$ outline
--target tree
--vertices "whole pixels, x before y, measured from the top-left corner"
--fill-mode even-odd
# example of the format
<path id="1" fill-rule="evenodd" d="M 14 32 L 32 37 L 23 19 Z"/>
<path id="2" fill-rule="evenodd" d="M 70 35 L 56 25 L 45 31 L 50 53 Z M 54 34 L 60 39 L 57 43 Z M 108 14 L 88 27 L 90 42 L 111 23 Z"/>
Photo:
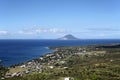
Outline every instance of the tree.
<path id="1" fill-rule="evenodd" d="M 5 75 L 8 70 L 8 69 L 2 66 L 1 61 L 0 62 L 0 79 L 5 76 Z"/>

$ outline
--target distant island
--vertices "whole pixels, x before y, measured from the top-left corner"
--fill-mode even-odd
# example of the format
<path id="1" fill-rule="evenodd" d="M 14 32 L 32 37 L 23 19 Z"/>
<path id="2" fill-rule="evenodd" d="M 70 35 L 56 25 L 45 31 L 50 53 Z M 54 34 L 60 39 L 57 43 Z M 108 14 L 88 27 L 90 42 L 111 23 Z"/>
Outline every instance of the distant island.
<path id="1" fill-rule="evenodd" d="M 79 39 L 70 34 L 69 34 L 67 35 L 66 35 L 60 38 L 57 39 L 61 40 L 77 40 Z"/>

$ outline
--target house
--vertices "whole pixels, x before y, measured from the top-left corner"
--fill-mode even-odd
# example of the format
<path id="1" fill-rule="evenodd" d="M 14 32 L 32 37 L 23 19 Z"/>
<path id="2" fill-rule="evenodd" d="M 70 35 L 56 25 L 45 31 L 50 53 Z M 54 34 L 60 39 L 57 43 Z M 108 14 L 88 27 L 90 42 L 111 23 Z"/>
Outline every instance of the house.
<path id="1" fill-rule="evenodd" d="M 70 80 L 70 77 L 66 77 L 66 78 L 63 79 L 65 80 Z"/>
<path id="2" fill-rule="evenodd" d="M 23 68 L 27 67 L 24 65 L 19 66 L 22 68 Z"/>
<path id="3" fill-rule="evenodd" d="M 49 66 L 49 68 L 53 69 L 54 67 L 53 66 Z"/>
<path id="4" fill-rule="evenodd" d="M 69 77 L 65 77 L 64 80 L 75 80 L 73 78 Z"/>
<path id="5" fill-rule="evenodd" d="M 17 75 L 17 73 L 13 73 L 11 76 L 13 77 Z"/>

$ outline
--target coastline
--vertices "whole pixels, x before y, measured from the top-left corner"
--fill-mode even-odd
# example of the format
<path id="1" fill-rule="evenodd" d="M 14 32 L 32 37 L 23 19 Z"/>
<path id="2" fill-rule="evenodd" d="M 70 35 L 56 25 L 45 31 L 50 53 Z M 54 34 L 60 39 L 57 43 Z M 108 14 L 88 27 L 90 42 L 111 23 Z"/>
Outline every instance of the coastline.
<path id="1" fill-rule="evenodd" d="M 77 58 L 80 57 L 84 60 L 84 58 L 87 59 L 87 58 L 91 58 L 92 56 L 95 57 L 93 56 L 98 57 L 104 57 L 104 54 L 105 56 L 107 52 L 105 51 L 107 50 L 102 48 L 106 47 L 104 48 L 109 48 L 109 46 L 113 48 L 114 48 L 115 45 L 116 47 L 120 48 L 120 45 L 118 44 L 110 44 L 106 45 L 96 45 L 80 46 L 72 46 L 62 47 L 64 46 L 60 47 L 50 47 L 48 48 L 54 50 L 54 52 L 52 53 L 47 53 L 44 55 L 38 58 L 34 59 L 31 60 L 24 63 L 23 64 L 14 66 L 9 68 L 10 72 L 9 70 L 9 73 L 6 74 L 6 78 L 17 76 L 23 76 L 27 74 L 38 73 L 42 73 L 46 72 L 46 70 L 50 71 L 48 70 L 58 69 L 62 70 L 67 69 L 69 68 L 68 63 L 67 65 L 69 59 L 71 59 L 73 57 Z M 109 59 L 110 62 L 114 61 L 112 60 L 114 59 Z M 93 64 L 95 65 L 99 64 L 97 63 Z M 101 65 L 104 65 L 102 62 Z M 83 66 L 82 63 L 81 66 Z M 91 63 L 86 63 L 89 64 Z"/>
<path id="2" fill-rule="evenodd" d="M 49 48 L 51 47 L 43 47 L 49 50 L 53 50 L 51 52 L 47 52 L 35 58 L 27 60 L 23 62 L 15 64 L 8 66 L 8 68 L 9 68 L 22 65 L 32 61 L 35 60 L 39 59 L 39 58 L 44 56 L 48 54 L 51 54 L 55 51 L 52 49 Z M 1 61 L 2 61 L 2 60 L 1 59 Z"/>
<path id="3" fill-rule="evenodd" d="M 25 46 L 27 47 L 22 47 L 21 45 L 21 48 L 18 44 L 18 47 L 15 48 L 15 45 L 12 49 L 12 46 L 11 48 L 7 47 L 5 47 L 2 49 L 1 47 L 0 52 L 1 50 L 0 54 L 1 52 L 0 58 L 2 61 L 2 63 L 1 63 L 4 67 L 8 67 L 16 65 L 22 64 L 33 59 L 39 58 L 41 56 L 48 53 L 53 52 L 53 50 L 51 50 L 47 47 L 42 46 L 44 47 L 40 46 L 31 46 L 29 47 Z"/>
<path id="4" fill-rule="evenodd" d="M 9 77 L 18 76 L 24 76 L 22 75 L 27 74 L 35 72 L 41 73 L 43 70 L 44 65 L 47 64 L 50 66 L 47 67 L 52 68 L 54 67 L 49 65 L 53 64 L 59 61 L 61 61 L 63 63 L 65 62 L 61 60 L 65 58 L 69 56 L 67 55 L 71 56 L 75 54 L 76 56 L 77 52 L 81 52 L 85 53 L 86 51 L 85 52 L 84 48 L 82 52 L 80 47 L 80 49 L 75 46 L 71 47 L 73 46 L 67 47 L 69 46 L 65 47 L 61 46 L 62 47 L 47 47 L 48 49 L 53 50 L 55 51 L 53 52 L 44 54 L 44 55 L 39 57 L 39 58 L 32 59 L 28 61 L 18 64 L 13 65 L 9 67 L 8 68 L 13 71 L 8 71 L 10 72 L 6 74 L 8 78 Z M 71 49 L 73 48 L 76 49 L 72 51 Z M 65 53 L 68 52 L 71 51 L 71 53 Z M 61 54 L 62 53 L 64 54 Z"/>
<path id="5" fill-rule="evenodd" d="M 119 43 L 120 41 L 120 40 L 106 40 L 102 39 L 102 40 L 91 39 L 91 40 L 88 39 L 84 40 L 86 39 L 83 39 L 79 40 L 66 40 L 68 41 L 64 40 L 1 40 L 0 42 L 1 46 L 0 47 L 1 47 L 1 51 L 0 53 L 1 53 L 0 57 L 3 62 L 2 61 L 2 65 L 6 66 L 6 67 L 11 65 L 20 63 L 33 59 L 39 57 L 43 52 L 44 54 L 43 50 L 41 53 L 40 48 L 40 47 L 44 47 L 48 48 L 45 46 L 77 46 L 97 44 L 104 44 L 115 43 Z M 38 47 L 38 50 L 33 50 L 32 48 L 34 47 Z M 47 53 L 46 51 L 45 53 Z"/>

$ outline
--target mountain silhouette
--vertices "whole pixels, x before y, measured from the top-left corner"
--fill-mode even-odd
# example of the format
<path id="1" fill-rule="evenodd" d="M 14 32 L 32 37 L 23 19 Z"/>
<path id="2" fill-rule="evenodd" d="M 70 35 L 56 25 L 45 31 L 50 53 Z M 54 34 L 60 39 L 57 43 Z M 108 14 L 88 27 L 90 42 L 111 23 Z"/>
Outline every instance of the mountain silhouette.
<path id="1" fill-rule="evenodd" d="M 70 34 L 69 34 L 64 36 L 58 39 L 62 40 L 77 40 L 79 39 Z"/>

